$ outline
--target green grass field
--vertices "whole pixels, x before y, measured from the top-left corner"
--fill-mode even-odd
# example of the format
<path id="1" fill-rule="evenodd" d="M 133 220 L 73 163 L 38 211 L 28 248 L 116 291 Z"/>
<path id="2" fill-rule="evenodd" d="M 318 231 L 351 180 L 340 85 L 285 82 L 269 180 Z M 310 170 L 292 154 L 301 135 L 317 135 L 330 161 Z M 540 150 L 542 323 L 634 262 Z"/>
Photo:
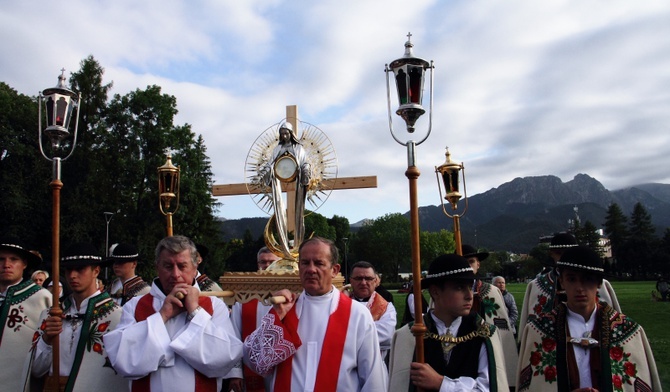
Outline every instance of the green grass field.
<path id="1" fill-rule="evenodd" d="M 642 325 L 646 333 L 653 351 L 662 384 L 665 389 L 670 389 L 670 302 L 652 302 L 651 297 L 651 292 L 655 287 L 655 282 L 611 282 L 620 303 L 623 313 L 629 316 Z M 526 284 L 508 284 L 507 289 L 514 295 L 518 308 L 522 306 Z M 398 320 L 402 320 L 404 313 L 404 300 L 407 295 L 394 293 L 394 300 L 398 314 Z"/>

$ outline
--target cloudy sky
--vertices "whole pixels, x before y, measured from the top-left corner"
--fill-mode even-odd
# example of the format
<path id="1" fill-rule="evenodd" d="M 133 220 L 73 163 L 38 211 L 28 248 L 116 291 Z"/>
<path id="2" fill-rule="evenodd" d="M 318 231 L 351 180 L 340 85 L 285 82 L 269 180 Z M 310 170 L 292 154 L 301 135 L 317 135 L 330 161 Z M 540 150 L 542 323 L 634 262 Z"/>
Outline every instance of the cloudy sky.
<path id="1" fill-rule="evenodd" d="M 484 192 L 516 178 L 553 174 L 568 182 L 578 173 L 589 174 L 611 190 L 648 182 L 670 183 L 668 132 L 670 123 L 670 3 L 666 1 L 627 1 L 558 0 L 536 1 L 492 0 L 483 1 L 391 0 L 284 1 L 280 0 L 211 1 L 15 1 L 1 0 L 0 19 L 0 79 L 27 96 L 56 84 L 60 68 L 76 72 L 82 59 L 92 54 L 105 69 L 105 83 L 114 82 L 112 94 L 123 94 L 155 84 L 178 99 L 177 124 L 191 123 L 194 131 L 204 136 L 217 184 L 244 182 L 244 162 L 254 141 L 267 128 L 285 118 L 287 105 L 298 105 L 300 120 L 316 125 L 328 135 L 338 155 L 339 176 L 377 175 L 378 189 L 333 192 L 319 212 L 329 217 L 337 213 L 353 222 L 409 209 L 406 149 L 392 139 L 388 127 L 384 65 L 403 55 L 407 32 L 411 32 L 415 55 L 435 62 L 433 131 L 427 141 L 416 148 L 419 177 L 419 205 L 440 203 L 433 167 L 442 163 L 447 145 L 454 159 L 465 163 L 468 195 Z M 263 215 L 249 196 L 224 197 L 218 214 L 229 219 Z M 410 139 L 400 119 L 394 114 L 395 132 L 402 141 Z M 427 130 L 427 115 L 418 122 L 416 140 Z"/>

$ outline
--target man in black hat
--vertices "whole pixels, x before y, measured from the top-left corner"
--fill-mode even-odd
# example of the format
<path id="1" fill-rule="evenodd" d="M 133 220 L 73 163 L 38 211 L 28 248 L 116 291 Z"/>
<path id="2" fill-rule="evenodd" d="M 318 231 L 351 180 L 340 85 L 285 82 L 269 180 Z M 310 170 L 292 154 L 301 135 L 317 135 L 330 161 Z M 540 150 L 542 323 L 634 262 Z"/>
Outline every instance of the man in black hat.
<path id="1" fill-rule="evenodd" d="M 504 351 L 505 360 L 507 364 L 516 363 L 518 359 L 516 340 L 503 295 L 499 288 L 491 284 L 480 279 L 476 278 L 473 285 L 473 306 L 471 312 L 479 314 L 486 322 L 494 325 L 499 329 L 499 333 Z M 487 251 L 480 252 L 471 245 L 462 244 L 462 254 L 476 275 L 481 265 L 481 261 L 487 259 L 489 255 Z M 515 382 L 516 373 L 513 366 L 507 366 L 507 377 L 508 381 L 512 386 Z"/>
<path id="2" fill-rule="evenodd" d="M 32 376 L 41 377 L 52 371 L 52 344 L 55 339 L 59 339 L 59 359 L 60 385 L 68 391 L 118 391 L 128 388 L 128 381 L 119 375 L 110 367 L 106 349 L 102 337 L 117 326 L 123 312 L 107 293 L 97 289 L 97 278 L 105 262 L 93 245 L 81 243 L 70 246 L 61 258 L 61 267 L 64 271 L 65 278 L 72 292 L 62 303 L 63 313 L 62 317 L 50 316 L 47 310 L 43 312 L 40 333 L 36 334 L 31 356 Z"/>
<path id="3" fill-rule="evenodd" d="M 425 390 L 454 390 L 508 391 L 508 385 L 502 348 L 498 334 L 498 328 L 486 322 L 476 313 L 471 313 L 474 297 L 472 289 L 475 278 L 475 274 L 464 257 L 454 254 L 437 257 L 429 267 L 428 273 L 421 283 L 422 288 L 429 291 L 434 306 L 424 316 L 424 323 L 428 331 L 424 341 L 425 363 L 414 362 L 415 338 L 411 331 L 411 323 L 396 331 L 392 342 L 390 366 L 389 392 L 406 392 L 412 384 Z"/>
<path id="4" fill-rule="evenodd" d="M 201 291 L 222 291 L 222 287 L 198 269 L 196 279 Z M 209 253 L 209 249 L 205 246 L 201 244 L 196 244 L 197 254 L 197 258 L 198 268 L 199 268 Z"/>
<path id="5" fill-rule="evenodd" d="M 532 319 L 544 313 L 550 312 L 557 305 L 565 300 L 564 292 L 561 286 L 555 269 L 557 261 L 559 260 L 565 251 L 578 246 L 575 238 L 570 233 L 558 233 L 553 237 L 549 246 L 549 254 L 553 262 L 549 271 L 537 277 L 527 285 L 522 307 L 520 311 L 519 320 L 519 331 L 522 331 L 525 325 Z M 598 295 L 600 300 L 604 301 L 611 305 L 614 309 L 620 312 L 621 310 L 617 297 L 609 281 L 603 279 L 603 283 L 599 288 Z"/>
<path id="6" fill-rule="evenodd" d="M 132 298 L 146 294 L 150 291 L 150 287 L 141 277 L 136 275 L 135 271 L 139 260 L 139 254 L 137 250 L 133 245 L 124 243 L 116 243 L 110 249 L 110 254 L 107 261 L 113 262 L 113 268 L 116 278 L 107 286 L 107 290 L 116 303 L 122 306 Z"/>
<path id="7" fill-rule="evenodd" d="M 556 264 L 560 259 L 563 253 L 568 249 L 572 247 L 576 247 L 578 244 L 575 238 L 572 234 L 566 233 L 558 233 L 553 236 L 548 249 L 548 254 L 552 262 L 549 266 L 546 266 L 540 274 L 548 273 L 555 268 Z"/>
<path id="8" fill-rule="evenodd" d="M 603 301 L 598 301 L 598 290 L 603 283 L 604 271 L 601 258 L 592 248 L 582 246 L 568 248 L 557 263 L 558 279 L 566 294 L 566 302 L 560 303 L 550 312 L 530 320 L 522 332 L 517 391 L 661 391 L 661 385 L 652 352 L 642 327 L 630 318 L 620 313 Z"/>
<path id="9" fill-rule="evenodd" d="M 24 272 L 38 267 L 41 260 L 27 249 L 20 241 L 12 239 L 1 239 L 0 244 L 0 322 L 2 326 L 0 330 L 0 377 L 4 390 L 21 390 L 22 385 L 20 375 L 25 357 L 30 347 L 33 336 L 39 327 L 39 318 L 42 311 L 51 307 L 52 301 L 51 294 L 29 279 L 24 279 Z"/>

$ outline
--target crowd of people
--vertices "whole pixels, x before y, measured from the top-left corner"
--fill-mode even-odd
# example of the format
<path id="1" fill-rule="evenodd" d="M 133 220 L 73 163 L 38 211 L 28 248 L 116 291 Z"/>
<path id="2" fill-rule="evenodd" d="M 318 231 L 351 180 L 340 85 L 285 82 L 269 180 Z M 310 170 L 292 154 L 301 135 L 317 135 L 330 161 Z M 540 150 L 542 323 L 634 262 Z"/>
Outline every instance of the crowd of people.
<path id="1" fill-rule="evenodd" d="M 202 291 L 222 289 L 197 269 L 208 250 L 183 236 L 164 237 L 156 246 L 154 260 L 157 278 L 147 283 L 134 272 L 141 259 L 133 244 L 115 244 L 104 259 L 91 244 L 75 244 L 67 248 L 60 260 L 64 285 L 69 291 L 53 307 L 52 294 L 43 287 L 50 274 L 37 268 L 41 259 L 17 239 L 0 240 L 0 373 L 5 391 L 63 390 L 68 391 L 380 391 L 600 391 L 661 391 L 661 386 L 649 342 L 642 327 L 621 312 L 618 300 L 605 275 L 601 258 L 590 248 L 578 245 L 570 235 L 556 235 L 550 246 L 553 264 L 529 283 L 520 313 L 501 275 L 488 284 L 477 276 L 479 265 L 489 254 L 464 244 L 459 254 L 445 254 L 434 259 L 420 285 L 429 298 L 422 311 L 422 323 L 415 323 L 409 301 L 405 303 L 407 322 L 397 329 L 397 315 L 392 296 L 381 287 L 379 274 L 371 263 L 362 260 L 351 265 L 349 290 L 339 290 L 333 283 L 340 270 L 338 249 L 332 241 L 319 237 L 308 238 L 299 247 L 298 267 L 302 291 L 297 293 L 284 289 L 272 294 L 281 300 L 272 305 L 255 300 L 229 307 L 217 297 L 200 295 Z M 256 254 L 259 271 L 281 258 L 265 247 Z M 98 281 L 102 268 L 112 265 L 116 279 L 103 289 Z M 424 334 L 422 360 L 416 361 L 416 333 Z"/>

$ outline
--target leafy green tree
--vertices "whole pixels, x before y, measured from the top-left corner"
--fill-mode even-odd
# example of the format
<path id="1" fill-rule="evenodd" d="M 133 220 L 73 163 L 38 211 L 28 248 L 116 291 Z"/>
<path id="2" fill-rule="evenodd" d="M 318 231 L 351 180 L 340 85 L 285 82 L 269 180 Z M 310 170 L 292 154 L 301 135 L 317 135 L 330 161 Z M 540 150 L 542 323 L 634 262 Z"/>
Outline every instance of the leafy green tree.
<path id="1" fill-rule="evenodd" d="M 306 238 L 312 235 L 321 237 L 336 241 L 336 231 L 335 227 L 331 226 L 328 221 L 323 215 L 313 212 L 311 212 L 305 216 L 305 228 Z"/>
<path id="2" fill-rule="evenodd" d="M 408 270 L 411 263 L 410 230 L 410 221 L 401 214 L 397 213 L 385 215 L 363 226 L 356 236 L 351 248 L 357 259 L 352 261 L 365 260 L 371 262 L 380 273 L 385 277 L 385 281 L 396 282 L 401 269 Z"/>
<path id="3" fill-rule="evenodd" d="M 348 246 L 345 246 L 345 242 L 344 238 L 347 238 L 347 242 L 351 237 L 349 220 L 345 217 L 342 217 L 334 214 L 332 218 L 327 219 L 327 222 L 330 227 L 334 228 L 335 232 L 335 237 L 334 241 L 340 252 L 341 261 L 345 261 L 345 253 L 348 249 Z"/>
<path id="4" fill-rule="evenodd" d="M 0 82 L 0 195 L 0 224 L 4 235 L 19 238 L 39 250 L 48 259 L 48 247 L 51 242 L 51 191 L 48 185 L 51 180 L 51 163 L 44 159 L 39 151 L 37 130 L 38 124 L 37 104 L 35 99 L 19 93 L 5 83 Z"/>
<path id="5" fill-rule="evenodd" d="M 426 270 L 432 261 L 439 256 L 445 254 L 454 253 L 455 249 L 455 243 L 453 233 L 444 229 L 437 232 L 420 231 L 420 245 L 421 249 L 420 251 L 422 270 Z"/>
<path id="6" fill-rule="evenodd" d="M 493 276 L 501 274 L 503 269 L 502 265 L 505 260 L 507 256 L 506 252 L 490 252 L 488 257 L 484 260 L 480 262 L 480 268 L 477 274 L 480 276 Z"/>
<path id="7" fill-rule="evenodd" d="M 61 218 L 61 247 L 80 241 L 91 242 L 104 251 L 106 224 L 103 212 L 114 212 L 110 227 L 109 243 L 126 242 L 137 244 L 142 259 L 148 261 L 139 268 L 149 277 L 154 275 L 153 262 L 155 245 L 165 234 L 165 217 L 159 213 L 157 168 L 165 162 L 165 149 L 170 148 L 174 151 L 173 161 L 181 170 L 180 208 L 174 216 L 174 233 L 187 235 L 210 248 L 209 262 L 205 267 L 211 275 L 219 274 L 225 267 L 223 261 L 230 252 L 220 240 L 213 212 L 217 204 L 211 195 L 212 177 L 210 161 L 206 154 L 205 140 L 194 132 L 188 124 L 174 125 L 177 108 L 176 97 L 162 93 L 159 86 L 149 86 L 143 90 L 138 89 L 123 96 L 117 94 L 108 102 L 112 83 L 104 83 L 104 68 L 90 55 L 80 63 L 81 68 L 70 76 L 70 89 L 83 95 L 79 108 L 80 121 L 76 148 L 73 155 L 62 165 Z M 13 234 L 38 245 L 43 254 L 50 255 L 51 237 L 51 165 L 40 156 L 37 144 L 37 105 L 33 99 L 19 94 L 4 83 L 0 83 L 0 190 L 4 196 L 0 202 L 0 219 L 7 234 Z"/>

